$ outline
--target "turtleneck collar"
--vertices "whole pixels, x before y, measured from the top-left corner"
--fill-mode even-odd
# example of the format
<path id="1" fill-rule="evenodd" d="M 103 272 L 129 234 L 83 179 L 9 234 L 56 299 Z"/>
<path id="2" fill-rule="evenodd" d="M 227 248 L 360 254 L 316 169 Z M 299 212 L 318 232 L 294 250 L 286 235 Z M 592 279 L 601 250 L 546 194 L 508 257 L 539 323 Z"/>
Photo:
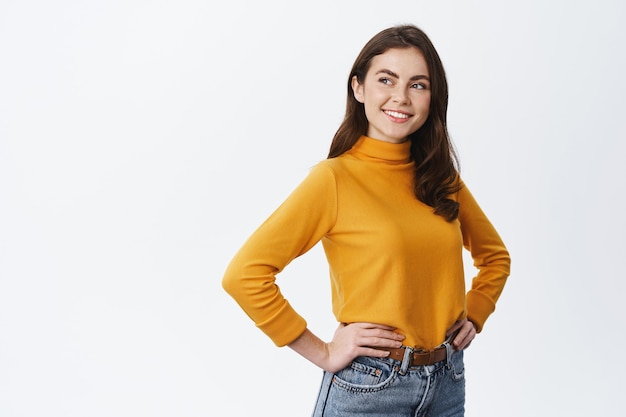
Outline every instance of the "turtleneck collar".
<path id="1" fill-rule="evenodd" d="M 385 162 L 397 164 L 409 163 L 411 159 L 411 142 L 410 140 L 400 143 L 393 143 L 375 139 L 365 136 L 361 136 L 352 148 L 350 152 L 360 159 L 369 159 L 385 161 Z"/>

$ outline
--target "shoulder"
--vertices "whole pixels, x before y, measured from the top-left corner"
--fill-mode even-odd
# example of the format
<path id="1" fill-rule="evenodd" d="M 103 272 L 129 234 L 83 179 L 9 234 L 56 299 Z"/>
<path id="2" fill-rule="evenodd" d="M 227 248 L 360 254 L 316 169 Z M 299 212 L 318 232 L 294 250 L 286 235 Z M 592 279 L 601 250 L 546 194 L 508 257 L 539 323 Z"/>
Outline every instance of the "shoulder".
<path id="1" fill-rule="evenodd" d="M 319 162 L 311 168 L 309 175 L 324 176 L 336 178 L 341 176 L 343 172 L 347 170 L 345 158 L 337 157 L 323 160 Z"/>
<path id="2" fill-rule="evenodd" d="M 456 184 L 458 187 L 458 191 L 457 191 L 455 196 L 457 201 L 461 202 L 463 200 L 468 197 L 472 198 L 472 195 L 467 185 L 463 180 L 460 175 L 458 175 L 456 180 Z"/>
<path id="3" fill-rule="evenodd" d="M 337 182 L 337 177 L 338 177 L 336 164 L 331 160 L 323 160 L 318 162 L 310 168 L 308 173 L 298 188 L 317 189 L 326 189 L 333 188 Z"/>
<path id="4" fill-rule="evenodd" d="M 353 158 L 347 157 L 344 154 L 337 157 L 322 160 L 316 163 L 309 171 L 308 178 L 311 179 L 320 181 L 331 182 L 336 185 L 349 181 L 358 176 L 367 175 L 367 165 Z"/>
<path id="5" fill-rule="evenodd" d="M 459 178 L 459 182 L 460 188 L 457 194 L 457 200 L 460 204 L 459 211 L 459 217 L 462 222 L 465 220 L 466 221 L 472 218 L 481 217 L 485 217 L 484 213 L 482 209 L 472 193 L 468 187 L 466 183 Z"/>

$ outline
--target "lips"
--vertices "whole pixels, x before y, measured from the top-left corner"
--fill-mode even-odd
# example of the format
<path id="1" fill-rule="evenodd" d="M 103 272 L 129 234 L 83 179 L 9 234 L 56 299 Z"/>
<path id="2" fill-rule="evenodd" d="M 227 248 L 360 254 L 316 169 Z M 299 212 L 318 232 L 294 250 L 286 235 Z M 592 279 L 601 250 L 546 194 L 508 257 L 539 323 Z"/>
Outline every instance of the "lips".
<path id="1" fill-rule="evenodd" d="M 410 118 L 412 116 L 411 115 L 406 113 L 390 110 L 383 110 L 384 113 L 392 118 L 405 120 Z"/>

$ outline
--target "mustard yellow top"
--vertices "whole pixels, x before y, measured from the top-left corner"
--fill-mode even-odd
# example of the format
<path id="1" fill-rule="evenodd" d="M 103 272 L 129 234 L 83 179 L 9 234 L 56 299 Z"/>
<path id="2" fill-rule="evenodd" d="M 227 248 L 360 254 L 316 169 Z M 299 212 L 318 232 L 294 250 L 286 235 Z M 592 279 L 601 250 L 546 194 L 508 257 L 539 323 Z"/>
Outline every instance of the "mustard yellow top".
<path id="1" fill-rule="evenodd" d="M 414 163 L 410 159 L 410 141 L 396 145 L 362 136 L 352 149 L 338 157 L 320 161 L 292 193 L 248 239 L 232 260 L 223 277 L 222 285 L 257 325 L 278 346 L 289 344 L 305 330 L 306 322 L 285 299 L 275 281 L 276 275 L 295 258 L 305 253 L 321 240 L 330 268 L 333 313 L 339 322 L 373 322 L 392 326 L 405 336 L 404 345 L 429 349 L 443 343 L 447 329 L 458 319 L 467 317 L 481 330 L 486 319 L 494 310 L 510 270 L 509 254 L 498 234 L 465 186 L 455 196 L 461 207 L 458 219 L 450 222 L 433 213 L 433 209 L 417 200 L 412 189 Z M 462 251 L 464 246 L 470 251 L 478 272 L 466 295 Z"/>

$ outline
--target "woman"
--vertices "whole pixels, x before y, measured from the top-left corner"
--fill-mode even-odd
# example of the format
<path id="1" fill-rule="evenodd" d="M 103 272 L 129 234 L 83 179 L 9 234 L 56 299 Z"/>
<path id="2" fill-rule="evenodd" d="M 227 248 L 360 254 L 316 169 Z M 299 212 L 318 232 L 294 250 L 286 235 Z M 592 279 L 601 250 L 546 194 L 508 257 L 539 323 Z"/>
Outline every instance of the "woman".
<path id="1" fill-rule="evenodd" d="M 251 318 L 279 347 L 287 345 L 325 371 L 314 416 L 355 416 L 367 414 L 384 416 L 462 416 L 464 412 L 464 377 L 463 352 L 490 315 L 509 275 L 510 259 L 503 242 L 458 175 L 456 158 L 446 128 L 448 92 L 444 69 L 437 52 L 424 32 L 410 24 L 386 29 L 374 36 L 358 55 L 349 77 L 346 115 L 331 144 L 328 159 L 320 162 L 275 212 L 252 235 L 228 265 L 222 284 Z M 275 276 L 292 260 L 311 248 L 321 240 L 330 267 L 333 312 L 340 324 L 330 342 L 322 341 L 307 328 L 306 321 L 288 304 L 275 283 Z M 465 291 L 462 252 L 465 246 L 471 253 L 478 271 L 469 291 Z"/>

